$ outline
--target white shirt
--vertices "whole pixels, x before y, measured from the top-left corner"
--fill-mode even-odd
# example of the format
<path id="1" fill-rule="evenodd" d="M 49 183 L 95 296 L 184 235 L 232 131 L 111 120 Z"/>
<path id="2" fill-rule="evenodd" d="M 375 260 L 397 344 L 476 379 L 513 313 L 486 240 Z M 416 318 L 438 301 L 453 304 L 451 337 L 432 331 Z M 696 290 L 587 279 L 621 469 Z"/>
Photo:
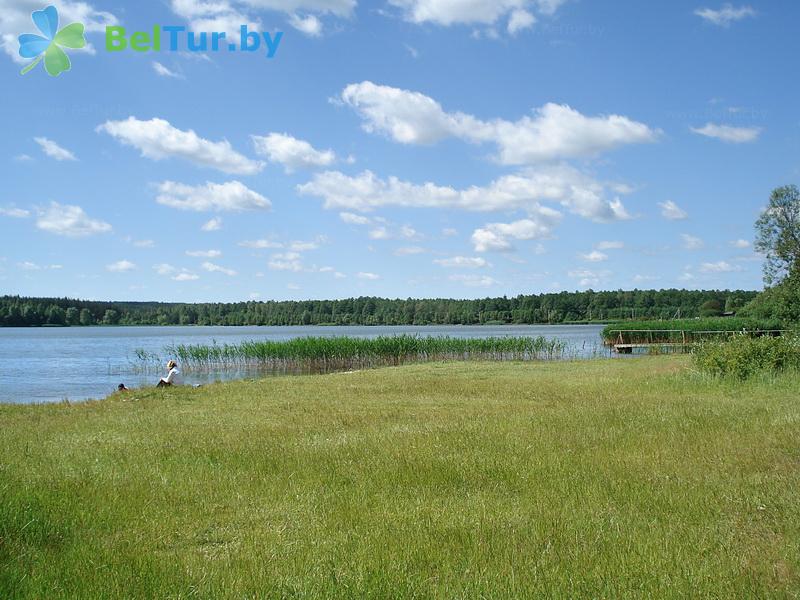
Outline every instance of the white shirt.
<path id="1" fill-rule="evenodd" d="M 182 379 L 180 375 L 180 371 L 174 366 L 169 372 L 166 378 L 162 378 L 162 381 L 169 384 L 176 385 L 182 385 Z"/>

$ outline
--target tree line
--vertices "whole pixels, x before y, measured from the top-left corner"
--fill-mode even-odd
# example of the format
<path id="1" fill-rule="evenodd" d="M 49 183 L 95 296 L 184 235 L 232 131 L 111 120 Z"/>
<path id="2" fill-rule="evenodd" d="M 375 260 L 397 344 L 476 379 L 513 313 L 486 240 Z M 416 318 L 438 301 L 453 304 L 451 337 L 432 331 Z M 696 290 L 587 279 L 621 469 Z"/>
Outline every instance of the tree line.
<path id="1" fill-rule="evenodd" d="M 668 289 L 663 290 L 603 291 L 566 292 L 468 300 L 458 299 L 392 299 L 365 297 L 336 300 L 281 301 L 256 301 L 236 303 L 186 303 L 91 301 L 64 298 L 0 297 L 0 326 L 11 327 L 117 325 L 408 325 L 551 324 L 629 319 L 667 319 L 677 317 L 717 316 L 727 312 L 734 313 L 758 296 L 756 291 L 708 291 Z"/>

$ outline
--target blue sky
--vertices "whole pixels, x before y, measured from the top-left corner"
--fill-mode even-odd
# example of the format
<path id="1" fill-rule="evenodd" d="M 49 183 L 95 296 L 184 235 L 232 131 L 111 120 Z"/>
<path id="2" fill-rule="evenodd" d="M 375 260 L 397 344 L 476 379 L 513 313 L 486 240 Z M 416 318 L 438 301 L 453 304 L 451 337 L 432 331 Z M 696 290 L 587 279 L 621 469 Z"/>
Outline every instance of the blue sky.
<path id="1" fill-rule="evenodd" d="M 167 0 L 155 2 L 55 2 L 63 26 L 76 19 L 87 25 L 89 49 L 69 51 L 73 69 L 54 79 L 39 66 L 23 77 L 17 35 L 36 31 L 30 15 L 45 3 L 28 0 L 0 0 L 0 96 L 1 100 L 0 291 L 6 293 L 125 300 L 224 301 L 350 297 L 476 297 L 582 289 L 687 288 L 761 288 L 761 260 L 752 250 L 753 224 L 773 187 L 797 182 L 800 171 L 796 25 L 800 6 L 794 2 L 732 3 L 698 1 L 480 0 Z M 182 25 L 193 31 L 225 31 L 236 40 L 241 23 L 258 32 L 285 33 L 272 60 L 262 52 L 106 52 L 103 33 L 108 23 L 147 32 L 155 25 Z"/>

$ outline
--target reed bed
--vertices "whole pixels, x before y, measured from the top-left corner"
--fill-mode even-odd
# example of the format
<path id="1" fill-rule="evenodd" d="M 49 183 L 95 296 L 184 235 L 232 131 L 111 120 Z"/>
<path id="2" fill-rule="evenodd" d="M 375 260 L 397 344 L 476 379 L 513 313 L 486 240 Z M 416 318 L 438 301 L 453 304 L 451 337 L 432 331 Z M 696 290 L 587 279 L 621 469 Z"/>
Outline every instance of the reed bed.
<path id="1" fill-rule="evenodd" d="M 325 372 L 435 361 L 460 360 L 522 361 L 529 360 L 550 360 L 563 357 L 567 346 L 561 340 L 538 337 L 505 337 L 465 338 L 400 335 L 371 338 L 337 337 L 305 337 L 282 341 L 247 341 L 236 344 L 186 345 L 182 344 L 169 346 L 164 350 L 177 360 L 187 369 L 196 370 L 219 368 L 257 367 L 275 371 L 294 371 Z"/>

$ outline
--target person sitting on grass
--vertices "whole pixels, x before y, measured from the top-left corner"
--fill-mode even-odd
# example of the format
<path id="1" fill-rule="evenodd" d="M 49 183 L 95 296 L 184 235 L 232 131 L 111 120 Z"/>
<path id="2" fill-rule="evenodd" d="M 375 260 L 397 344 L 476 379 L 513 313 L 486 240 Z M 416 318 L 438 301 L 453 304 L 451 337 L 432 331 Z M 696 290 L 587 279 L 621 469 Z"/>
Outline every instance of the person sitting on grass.
<path id="1" fill-rule="evenodd" d="M 170 360 L 167 365 L 168 373 L 166 377 L 161 378 L 156 387 L 162 387 L 176 385 L 180 385 L 181 383 L 180 371 L 178 370 L 176 361 Z"/>

